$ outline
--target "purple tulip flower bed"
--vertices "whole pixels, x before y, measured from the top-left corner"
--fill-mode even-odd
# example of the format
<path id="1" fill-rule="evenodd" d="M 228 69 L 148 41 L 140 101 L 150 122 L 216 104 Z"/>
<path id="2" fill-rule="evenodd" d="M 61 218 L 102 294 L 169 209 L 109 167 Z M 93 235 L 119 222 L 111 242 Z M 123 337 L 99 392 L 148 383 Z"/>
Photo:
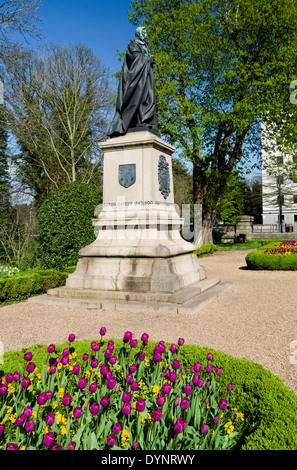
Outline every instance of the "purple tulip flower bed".
<path id="1" fill-rule="evenodd" d="M 297 254 L 297 241 L 295 240 L 286 240 L 274 245 L 271 249 L 271 247 L 266 249 L 265 253 L 269 254 L 286 255 Z"/>
<path id="2" fill-rule="evenodd" d="M 148 334 L 144 333 L 139 341 L 128 331 L 124 334 L 122 347 L 116 357 L 114 353 L 114 342 L 105 340 L 106 328 L 100 328 L 100 340 L 91 342 L 91 348 L 79 358 L 73 345 L 76 335 L 69 335 L 68 346 L 59 358 L 55 352 L 55 345 L 49 345 L 47 362 L 41 370 L 37 369 L 30 351 L 24 355 L 24 367 L 19 366 L 19 371 L 7 374 L 0 381 L 0 449 L 5 450 L 138 450 L 192 450 L 205 449 L 224 450 L 231 449 L 239 438 L 243 415 L 237 409 L 229 407 L 229 396 L 232 391 L 231 382 L 224 391 L 220 386 L 221 368 L 212 366 L 213 356 L 209 353 L 204 368 L 200 362 L 194 363 L 187 374 L 180 361 L 180 352 L 185 340 L 181 339 L 167 348 L 162 340 L 155 347 L 152 355 L 147 354 Z M 138 342 L 141 346 L 131 361 L 129 357 Z"/>

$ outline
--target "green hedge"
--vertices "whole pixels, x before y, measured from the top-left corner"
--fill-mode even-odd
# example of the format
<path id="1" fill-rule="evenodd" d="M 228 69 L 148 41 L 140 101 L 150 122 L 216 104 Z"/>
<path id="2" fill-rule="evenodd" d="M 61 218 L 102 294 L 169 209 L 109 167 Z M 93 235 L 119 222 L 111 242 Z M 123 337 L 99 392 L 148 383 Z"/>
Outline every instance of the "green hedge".
<path id="1" fill-rule="evenodd" d="M 222 367 L 221 381 L 223 391 L 230 381 L 234 386 L 230 396 L 230 406 L 235 407 L 244 414 L 243 435 L 235 448 L 243 450 L 297 450 L 297 395 L 284 384 L 282 380 L 258 364 L 251 362 L 246 359 L 237 359 L 220 351 L 216 351 L 209 348 L 192 345 L 184 345 L 181 349 L 181 362 L 188 372 L 190 368 L 197 360 L 205 366 L 207 353 L 212 351 L 214 358 L 213 363 L 214 367 Z M 18 370 L 19 364 L 24 365 L 23 354 L 29 350 L 32 352 L 35 365 L 39 368 L 48 360 L 47 346 L 35 345 L 29 348 L 18 351 L 4 353 L 4 363 L 0 368 L 0 377 L 9 372 L 14 372 Z M 91 340 L 81 342 L 76 340 L 73 344 L 79 358 L 85 352 L 90 353 Z M 68 342 L 56 346 L 56 352 L 61 357 L 63 349 L 69 346 Z M 114 340 L 115 344 L 114 354 L 117 355 L 122 344 L 122 340 Z M 147 348 L 147 355 L 152 354 L 156 343 L 149 341 Z M 131 364 L 134 356 L 138 351 L 138 347 L 131 349 L 130 358 Z M 93 339 L 98 341 L 98 337 Z M 169 343 L 165 343 L 169 348 Z"/>
<path id="2" fill-rule="evenodd" d="M 203 244 L 194 251 L 194 252 L 198 257 L 203 255 L 210 254 L 214 253 L 217 249 L 217 246 L 214 244 L 208 243 L 210 244 Z"/>
<path id="3" fill-rule="evenodd" d="M 248 253 L 245 259 L 247 265 L 250 269 L 259 270 L 297 270 L 297 254 L 289 255 L 269 254 L 264 252 L 268 249 L 272 249 L 281 241 L 277 240 L 269 243 L 260 247 L 255 251 Z"/>
<path id="4" fill-rule="evenodd" d="M 19 273 L 12 276 L 0 278 L 0 302 L 4 302 L 25 297 L 29 297 L 32 295 L 45 293 L 49 289 L 59 287 L 65 284 L 67 276 L 68 278 L 69 273 L 74 271 L 76 267 L 67 267 L 64 272 L 60 272 L 54 269 L 42 270 L 35 271 L 31 273 Z"/>

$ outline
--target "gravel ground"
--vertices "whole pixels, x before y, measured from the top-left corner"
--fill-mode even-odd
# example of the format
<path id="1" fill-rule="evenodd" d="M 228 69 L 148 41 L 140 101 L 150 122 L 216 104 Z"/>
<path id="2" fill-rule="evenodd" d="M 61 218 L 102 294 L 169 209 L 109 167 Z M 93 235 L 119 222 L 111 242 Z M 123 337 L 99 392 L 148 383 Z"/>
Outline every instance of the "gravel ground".
<path id="1" fill-rule="evenodd" d="M 287 271 L 250 271 L 246 269 L 245 257 L 248 251 L 234 251 L 228 252 L 219 252 L 213 255 L 201 258 L 201 264 L 205 266 L 208 277 L 219 276 L 222 281 L 233 282 L 233 286 L 195 315 L 169 315 L 125 313 L 106 312 L 85 309 L 46 305 L 35 303 L 23 302 L 0 308 L 0 337 L 5 351 L 16 350 L 35 344 L 61 343 L 67 340 L 69 334 L 73 332 L 78 340 L 99 338 L 100 326 L 106 326 L 108 338 L 122 338 L 125 331 L 130 329 L 138 339 L 143 332 L 147 332 L 151 340 L 177 341 L 179 337 L 183 337 L 186 343 L 209 347 L 239 358 L 244 358 L 260 364 L 282 379 L 288 387 L 297 393 L 297 307 L 296 296 L 297 272 Z"/>

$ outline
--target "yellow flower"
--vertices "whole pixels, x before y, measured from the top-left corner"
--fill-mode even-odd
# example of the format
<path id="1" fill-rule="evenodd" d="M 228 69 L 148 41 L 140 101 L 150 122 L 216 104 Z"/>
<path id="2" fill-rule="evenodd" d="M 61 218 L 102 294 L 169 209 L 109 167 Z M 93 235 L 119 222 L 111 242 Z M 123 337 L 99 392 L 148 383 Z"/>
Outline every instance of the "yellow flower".
<path id="1" fill-rule="evenodd" d="M 32 412 L 32 417 L 36 419 L 37 417 L 37 412 L 38 411 L 34 410 Z"/>
<path id="2" fill-rule="evenodd" d="M 58 392 L 61 399 L 64 395 L 64 388 L 60 388 Z"/>
<path id="3" fill-rule="evenodd" d="M 24 445 L 20 447 L 19 450 L 25 450 L 25 446 Z"/>
<path id="4" fill-rule="evenodd" d="M 65 426 L 64 426 L 62 427 L 61 428 L 61 434 L 63 435 L 67 434 L 67 431 Z"/>
<path id="5" fill-rule="evenodd" d="M 153 385 L 152 390 L 153 395 L 156 396 L 158 395 L 159 391 L 160 387 L 159 389 L 159 386 L 155 385 Z"/>
<path id="6" fill-rule="evenodd" d="M 235 416 L 235 419 L 237 420 L 241 419 L 239 420 L 244 421 L 244 414 L 239 412 L 237 412 Z"/>
<path id="7" fill-rule="evenodd" d="M 123 429 L 121 433 L 121 442 L 123 447 L 127 446 L 129 442 L 130 434 L 126 429 Z"/>
<path id="8" fill-rule="evenodd" d="M 58 404 L 57 402 L 53 402 L 52 404 L 52 408 L 54 409 L 57 408 Z"/>
<path id="9" fill-rule="evenodd" d="M 226 434 L 230 434 L 232 431 L 233 433 L 234 427 L 231 421 L 229 421 L 224 425 L 225 431 L 228 433 Z"/>

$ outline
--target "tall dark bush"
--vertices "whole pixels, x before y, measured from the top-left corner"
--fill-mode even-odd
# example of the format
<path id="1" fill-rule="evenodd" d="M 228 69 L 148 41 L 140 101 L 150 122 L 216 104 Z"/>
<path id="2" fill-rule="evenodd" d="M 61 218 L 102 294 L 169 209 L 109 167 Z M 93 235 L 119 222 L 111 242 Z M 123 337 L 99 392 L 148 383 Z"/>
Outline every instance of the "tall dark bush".
<path id="1" fill-rule="evenodd" d="M 77 263 L 79 256 L 79 250 L 95 240 L 94 230 L 92 223 L 96 206 L 102 202 L 102 189 L 90 184 L 75 182 L 66 184 L 61 187 L 51 194 L 43 203 L 38 214 L 37 230 L 39 251 L 42 267 L 61 269 Z"/>

